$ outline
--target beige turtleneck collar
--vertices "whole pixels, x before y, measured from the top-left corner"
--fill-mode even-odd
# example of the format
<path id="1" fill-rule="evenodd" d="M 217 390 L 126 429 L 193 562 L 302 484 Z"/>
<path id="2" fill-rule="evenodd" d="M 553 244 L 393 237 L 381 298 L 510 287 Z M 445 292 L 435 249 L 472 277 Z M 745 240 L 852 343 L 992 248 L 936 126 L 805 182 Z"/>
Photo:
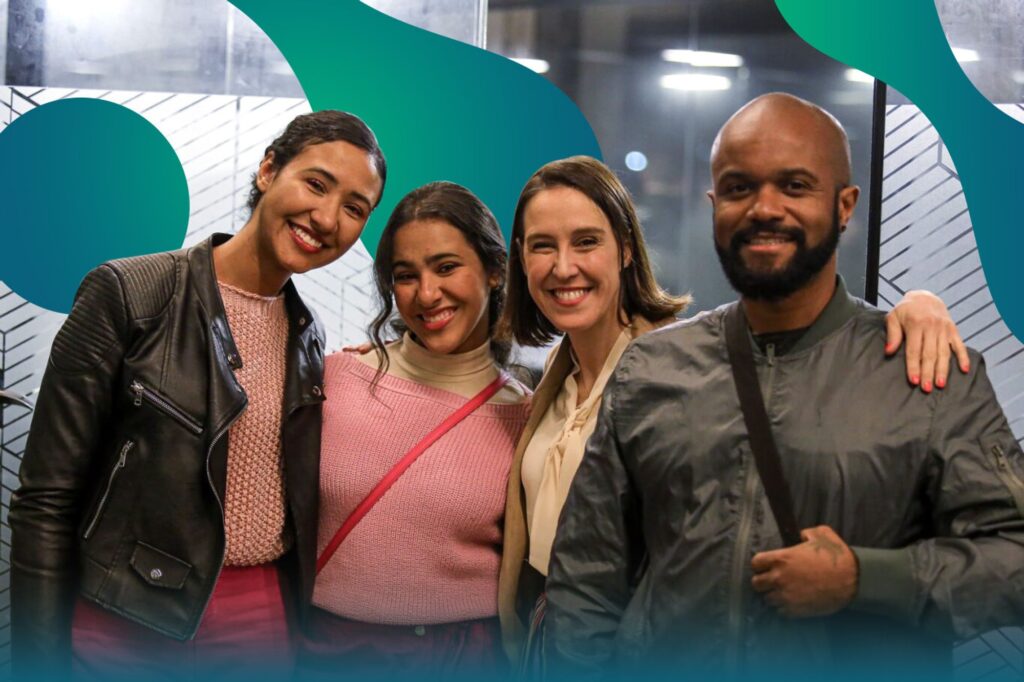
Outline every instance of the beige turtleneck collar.
<path id="1" fill-rule="evenodd" d="M 476 348 L 463 353 L 443 354 L 434 353 L 418 344 L 407 331 L 401 339 L 387 345 L 386 350 L 390 360 L 387 371 L 388 375 L 447 391 L 469 398 L 477 394 L 497 377 L 498 369 L 491 354 L 489 341 Z M 519 404 L 527 398 L 527 391 L 514 379 L 504 386 L 489 402 L 497 404 Z M 377 352 L 371 351 L 357 357 L 361 362 L 376 369 L 381 364 Z"/>

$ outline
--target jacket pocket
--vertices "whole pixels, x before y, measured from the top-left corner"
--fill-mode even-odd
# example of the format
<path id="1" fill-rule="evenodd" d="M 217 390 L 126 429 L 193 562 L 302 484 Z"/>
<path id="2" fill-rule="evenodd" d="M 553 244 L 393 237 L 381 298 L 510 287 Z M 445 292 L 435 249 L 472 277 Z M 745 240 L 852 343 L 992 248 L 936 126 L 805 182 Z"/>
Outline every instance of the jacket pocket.
<path id="1" fill-rule="evenodd" d="M 130 383 L 129 388 L 134 397 L 133 403 L 137 408 L 145 401 L 159 411 L 175 420 L 182 426 L 197 436 L 203 432 L 202 424 L 168 399 L 136 379 Z"/>
<path id="2" fill-rule="evenodd" d="M 983 436 L 980 442 L 987 456 L 993 463 L 996 475 L 1008 489 L 1022 518 L 1024 518 L 1024 483 L 1017 474 L 1010 462 L 1009 455 L 996 435 Z"/>
<path id="3" fill-rule="evenodd" d="M 86 540 L 91 536 L 103 514 L 117 478 L 126 465 L 128 455 L 135 445 L 134 440 L 127 440 L 120 449 L 119 456 L 108 477 L 106 485 L 97 505 L 83 533 L 83 539 Z"/>
<path id="4" fill-rule="evenodd" d="M 137 542 L 135 549 L 130 560 L 130 565 L 149 585 L 170 589 L 181 589 L 193 566 L 173 556 L 142 542 Z"/>

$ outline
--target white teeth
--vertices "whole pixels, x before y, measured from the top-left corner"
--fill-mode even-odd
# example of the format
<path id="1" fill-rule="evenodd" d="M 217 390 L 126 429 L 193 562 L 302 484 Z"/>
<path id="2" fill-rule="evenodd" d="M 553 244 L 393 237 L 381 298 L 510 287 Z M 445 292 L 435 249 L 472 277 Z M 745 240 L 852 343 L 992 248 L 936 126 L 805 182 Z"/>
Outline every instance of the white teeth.
<path id="1" fill-rule="evenodd" d="M 758 245 L 769 245 L 786 243 L 790 240 L 784 237 L 755 237 L 749 241 L 750 243 Z"/>
<path id="2" fill-rule="evenodd" d="M 552 291 L 554 295 L 558 300 L 567 301 L 574 301 L 580 299 L 587 293 L 587 289 L 557 289 Z"/>
<path id="3" fill-rule="evenodd" d="M 292 232 L 304 243 L 314 248 L 318 249 L 323 247 L 323 243 L 315 239 L 307 232 L 304 230 L 296 227 L 292 227 Z"/>
<path id="4" fill-rule="evenodd" d="M 423 316 L 424 321 L 428 323 L 433 323 L 447 320 L 454 316 L 454 310 L 449 309 L 432 316 L 424 315 Z"/>

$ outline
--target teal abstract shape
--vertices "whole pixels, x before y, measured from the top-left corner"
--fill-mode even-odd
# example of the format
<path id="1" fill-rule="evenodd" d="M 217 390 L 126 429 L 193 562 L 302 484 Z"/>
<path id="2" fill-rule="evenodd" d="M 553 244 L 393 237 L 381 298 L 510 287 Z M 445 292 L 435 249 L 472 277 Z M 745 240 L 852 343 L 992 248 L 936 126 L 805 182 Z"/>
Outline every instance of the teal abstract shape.
<path id="1" fill-rule="evenodd" d="M 404 24 L 355 0 L 297 0 L 286 4 L 277 0 L 231 0 L 235 5 L 261 27 L 289 61 L 313 109 L 342 109 L 359 115 L 373 128 L 386 155 L 389 167 L 386 194 L 363 234 L 363 242 L 373 254 L 388 214 L 406 192 L 429 181 L 448 180 L 467 186 L 492 209 L 508 237 L 517 196 L 529 176 L 545 162 L 575 154 L 600 155 L 600 149 L 589 124 L 572 101 L 546 79 L 498 55 Z"/>
<path id="2" fill-rule="evenodd" d="M 95 99 L 67 99 L 45 104 L 18 117 L 0 135 L 0 155 L 5 165 L 4 181 L 0 187 L 0 205 L 4 205 L 4 247 L 0 254 L 0 279 L 21 297 L 36 305 L 58 312 L 69 313 L 77 287 L 88 270 L 109 259 L 178 248 L 182 244 L 188 222 L 189 200 L 185 175 L 176 154 L 161 133 L 142 117 L 119 105 Z"/>
<path id="3" fill-rule="evenodd" d="M 1018 339 L 1024 339 L 1024 298 L 1019 295 L 1020 280 L 1021 218 L 1017 206 L 1024 169 L 1024 127 L 991 104 L 967 78 L 956 61 L 946 39 L 933 0 L 829 0 L 775 0 L 784 18 L 804 40 L 829 56 L 868 73 L 889 84 L 911 99 L 931 121 L 953 157 L 968 204 L 980 257 L 992 297 L 1004 321 Z"/>

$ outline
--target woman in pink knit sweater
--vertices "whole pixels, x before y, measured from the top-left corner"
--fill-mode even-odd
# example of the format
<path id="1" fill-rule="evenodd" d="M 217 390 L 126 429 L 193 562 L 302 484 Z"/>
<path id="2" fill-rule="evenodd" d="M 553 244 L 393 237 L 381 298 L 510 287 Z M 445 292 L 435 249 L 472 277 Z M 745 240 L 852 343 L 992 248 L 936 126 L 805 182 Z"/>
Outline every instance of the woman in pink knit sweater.
<path id="1" fill-rule="evenodd" d="M 376 352 L 360 355 L 337 353 L 326 359 L 320 486 L 319 572 L 313 596 L 314 607 L 302 665 L 309 672 L 361 671 L 374 675 L 449 675 L 452 671 L 494 673 L 503 667 L 496 607 L 506 485 L 515 445 L 527 418 L 529 391 L 500 371 L 510 346 L 491 337 L 504 302 L 505 244 L 493 214 L 469 190 L 443 181 L 420 187 L 401 199 L 384 229 L 374 263 L 380 313 L 370 329 Z M 378 484 L 420 440 L 475 396 L 481 404 L 425 450 L 355 525 L 345 523 Z M 402 338 L 385 346 L 380 333 L 391 321 L 394 306 L 401 318 Z M 343 524 L 353 527 L 340 543 L 332 541 Z"/>

